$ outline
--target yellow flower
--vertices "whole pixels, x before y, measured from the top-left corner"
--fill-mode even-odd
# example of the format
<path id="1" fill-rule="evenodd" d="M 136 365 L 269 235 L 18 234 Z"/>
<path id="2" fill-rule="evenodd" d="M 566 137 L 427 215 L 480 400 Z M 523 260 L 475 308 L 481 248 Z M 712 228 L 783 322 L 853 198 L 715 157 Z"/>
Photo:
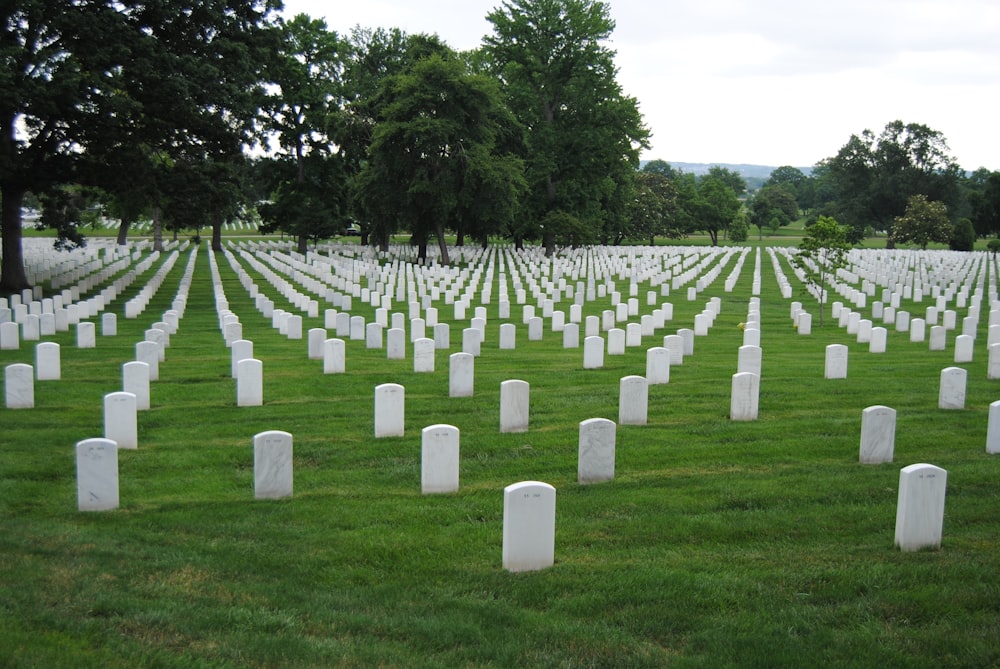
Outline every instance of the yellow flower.
<path id="1" fill-rule="evenodd" d="M 737 327 L 741 330 L 745 330 L 746 326 L 747 325 L 743 322 L 740 322 Z"/>

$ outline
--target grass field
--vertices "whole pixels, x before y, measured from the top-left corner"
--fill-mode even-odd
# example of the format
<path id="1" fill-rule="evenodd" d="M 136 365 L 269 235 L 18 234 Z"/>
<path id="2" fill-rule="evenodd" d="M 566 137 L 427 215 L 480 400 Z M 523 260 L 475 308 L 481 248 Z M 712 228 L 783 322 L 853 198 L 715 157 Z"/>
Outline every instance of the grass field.
<path id="1" fill-rule="evenodd" d="M 347 373 L 323 374 L 322 361 L 307 359 L 306 340 L 289 340 L 271 328 L 221 256 L 221 287 L 264 365 L 264 406 L 237 408 L 228 352 L 219 329 L 206 247 L 201 246 L 185 315 L 152 387 L 152 409 L 139 413 L 139 449 L 120 452 L 120 509 L 101 513 L 77 512 L 73 444 L 102 434 L 102 396 L 121 388 L 121 366 L 178 293 L 186 251 L 141 317 L 126 321 L 122 305 L 156 272 L 157 264 L 109 307 L 119 315 L 119 335 L 78 350 L 72 331 L 48 339 L 62 344 L 62 381 L 36 382 L 34 410 L 0 410 L 0 667 L 983 667 L 1000 665 L 1000 459 L 985 453 L 988 407 L 1000 397 L 1000 382 L 986 380 L 986 297 L 973 362 L 969 364 L 966 410 L 937 409 L 939 372 L 953 364 L 953 332 L 946 352 L 931 351 L 890 328 L 887 353 L 872 354 L 828 318 L 807 337 L 796 334 L 766 253 L 762 262 L 762 372 L 759 421 L 729 421 L 730 386 L 751 292 L 752 253 L 732 293 L 722 289 L 733 262 L 695 301 L 686 301 L 686 286 L 661 299 L 675 305 L 668 327 L 598 370 L 582 370 L 582 348 L 565 350 L 558 333 L 530 343 L 516 304 L 511 312 L 518 329 L 516 352 L 498 350 L 498 290 L 494 290 L 472 398 L 448 398 L 448 355 L 461 349 L 461 323 L 451 323 L 451 350 L 438 352 L 434 374 L 421 374 L 358 341 L 347 341 Z M 722 313 L 665 385 L 650 386 L 648 426 L 618 426 L 615 481 L 585 486 L 576 483 L 578 423 L 593 416 L 617 420 L 619 378 L 645 372 L 645 349 L 692 322 L 713 295 L 723 299 Z M 542 571 L 511 575 L 501 567 L 502 490 L 521 480 L 543 480 L 557 488 L 555 566 Z M 949 471 L 942 549 L 906 554 L 893 547 L 899 469 L 922 461 Z M 420 495 L 420 429 L 438 422 L 461 429 L 461 489 L 453 495 Z M 294 498 L 278 501 L 253 500 L 253 434 L 282 429 L 294 434 Z M 861 411 L 878 403 L 898 410 L 894 464 L 858 465 Z M 373 387 L 390 381 L 406 387 L 406 437 L 373 439 Z M 499 434 L 499 383 L 515 377 L 531 383 L 530 431 Z M 824 381 L 824 349 L 833 342 L 850 348 L 849 378 Z M 34 346 L 24 341 L 18 351 L 0 351 L 0 365 L 33 361 Z M 607 299 L 586 304 L 585 316 L 610 308 Z M 372 320 L 374 310 L 355 299 L 353 312 Z M 279 307 L 281 296 L 246 266 Z M 438 303 L 442 321 L 451 322 L 452 308 Z"/>

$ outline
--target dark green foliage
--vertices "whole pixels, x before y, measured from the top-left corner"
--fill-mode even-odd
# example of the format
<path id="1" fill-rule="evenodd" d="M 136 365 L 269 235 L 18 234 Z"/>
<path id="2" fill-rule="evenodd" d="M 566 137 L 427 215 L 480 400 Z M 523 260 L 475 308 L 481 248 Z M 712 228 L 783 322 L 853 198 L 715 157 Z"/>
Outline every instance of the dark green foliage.
<path id="1" fill-rule="evenodd" d="M 773 231 L 795 220 L 798 216 L 798 206 L 794 195 L 785 185 L 769 185 L 764 187 L 754 195 L 749 205 L 749 222 L 757 227 L 761 236 L 765 227 Z M 777 225 L 771 222 L 776 221 Z"/>
<path id="2" fill-rule="evenodd" d="M 132 221 L 145 206 L 157 211 L 171 194 L 163 186 L 171 166 L 184 161 L 208 162 L 238 157 L 256 111 L 261 81 L 259 66 L 273 45 L 268 25 L 277 0 L 231 0 L 186 7 L 169 3 L 115 2 L 49 2 L 26 0 L 2 5 L 0 50 L 5 66 L 0 85 L 0 189 L 3 201 L 2 228 L 3 255 L 0 291 L 14 291 L 28 287 L 22 259 L 20 208 L 26 191 L 40 195 L 61 185 L 80 184 L 103 189 L 115 201 L 124 221 Z M 58 220 L 58 231 L 73 238 L 77 221 Z"/>
<path id="3" fill-rule="evenodd" d="M 955 223 L 950 240 L 949 245 L 952 250 L 965 251 L 972 251 L 976 240 L 976 234 L 971 221 L 966 218 L 962 218 Z"/>
<path id="4" fill-rule="evenodd" d="M 587 226 L 601 231 L 602 242 L 620 238 L 626 234 L 634 172 L 638 167 L 639 149 L 645 144 L 650 132 L 643 126 L 636 100 L 623 94 L 617 82 L 613 51 L 605 45 L 614 28 L 608 4 L 591 0 L 515 0 L 492 11 L 487 17 L 494 31 L 484 39 L 484 60 L 500 81 L 511 112 L 525 130 L 523 155 L 527 188 L 520 215 L 527 225 L 510 231 L 516 243 L 540 237 L 548 255 L 554 253 L 557 244 L 573 243 L 556 237 L 556 231 L 537 227 L 551 211 L 566 211 Z"/>
<path id="5" fill-rule="evenodd" d="M 892 121 L 878 136 L 866 129 L 860 136 L 853 135 L 834 157 L 822 161 L 822 178 L 828 181 L 836 193 L 835 202 L 830 205 L 832 213 L 853 231 L 850 236 L 851 241 L 858 241 L 868 226 L 880 231 L 889 231 L 896 217 L 904 215 L 909 197 L 918 194 L 925 195 L 929 200 L 943 202 L 950 211 L 956 211 L 962 195 L 959 186 L 961 170 L 953 157 L 942 134 L 921 124 Z"/>

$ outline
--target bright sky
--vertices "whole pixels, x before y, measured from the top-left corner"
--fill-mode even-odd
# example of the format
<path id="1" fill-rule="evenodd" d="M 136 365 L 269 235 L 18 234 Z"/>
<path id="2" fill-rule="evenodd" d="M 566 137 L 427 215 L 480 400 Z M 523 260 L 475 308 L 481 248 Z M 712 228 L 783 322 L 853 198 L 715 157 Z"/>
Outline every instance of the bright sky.
<path id="1" fill-rule="evenodd" d="M 617 51 L 618 80 L 625 94 L 635 98 L 653 137 L 643 159 L 689 162 L 809 166 L 836 153 L 852 136 L 869 128 L 877 134 L 892 120 L 923 124 L 945 135 L 953 155 L 964 169 L 1000 169 L 1000 1 L 987 0 L 712 0 L 655 3 L 648 0 L 608 0 L 616 27 L 607 46 Z M 475 49 L 493 28 L 485 18 L 502 0 L 285 0 L 286 16 L 302 13 L 326 20 L 328 28 L 345 35 L 355 26 L 399 28 L 408 33 L 435 33 L 456 50 Z"/>

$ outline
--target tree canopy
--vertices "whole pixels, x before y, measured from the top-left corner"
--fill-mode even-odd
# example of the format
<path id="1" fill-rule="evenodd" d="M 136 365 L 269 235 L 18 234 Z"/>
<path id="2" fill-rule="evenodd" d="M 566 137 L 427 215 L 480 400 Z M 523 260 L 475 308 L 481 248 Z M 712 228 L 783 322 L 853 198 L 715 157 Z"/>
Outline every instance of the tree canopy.
<path id="1" fill-rule="evenodd" d="M 262 83 L 257 66 L 270 45 L 267 31 L 272 12 L 281 5 L 277 0 L 232 0 L 198 4 L 192 7 L 134 0 L 95 0 L 87 3 L 22 0 L 3 4 L 0 49 L 5 65 L 0 82 L 0 185 L 3 255 L 0 290 L 15 291 L 27 287 L 21 248 L 21 206 L 26 192 L 41 194 L 61 184 L 74 183 L 113 187 L 124 175 L 115 168 L 130 167 L 137 180 L 133 186 L 155 198 L 161 173 L 182 158 L 202 161 L 239 155 L 256 111 L 256 95 Z"/>
<path id="2" fill-rule="evenodd" d="M 614 28 L 608 4 L 591 0 L 510 0 L 487 15 L 494 33 L 485 37 L 483 50 L 488 67 L 499 79 L 511 110 L 525 132 L 524 157 L 528 189 L 521 206 L 521 218 L 530 225 L 512 231 L 516 241 L 541 237 L 548 255 L 554 252 L 556 243 L 571 243 L 573 226 L 541 225 L 556 211 L 570 215 L 557 220 L 577 220 L 587 228 L 603 230 L 605 238 L 623 225 L 633 177 L 638 167 L 639 149 L 646 145 L 649 133 L 643 124 L 636 100 L 623 94 L 617 80 L 613 51 L 605 45 Z"/>
<path id="3" fill-rule="evenodd" d="M 486 76 L 468 73 L 466 66 L 454 53 L 444 50 L 416 60 L 405 72 L 386 78 L 381 93 L 384 103 L 381 121 L 375 129 L 367 163 L 359 176 L 359 190 L 362 205 L 372 218 L 383 221 L 384 225 L 404 224 L 411 232 L 424 260 L 428 238 L 433 237 L 437 241 L 442 262 L 448 263 L 449 257 L 445 239 L 446 226 L 458 227 L 456 221 L 463 215 L 484 213 L 477 203 L 515 201 L 522 181 L 520 159 L 498 151 L 500 97 L 495 81 Z M 513 211 L 498 205 L 496 213 L 510 215 Z"/>
<path id="4" fill-rule="evenodd" d="M 834 157 L 823 160 L 824 174 L 834 188 L 836 195 L 835 212 L 850 228 L 849 239 L 856 241 L 863 237 L 865 228 L 870 225 L 876 230 L 889 232 L 896 217 L 902 215 L 911 196 L 921 194 L 934 201 L 942 202 L 955 211 L 961 197 L 959 186 L 961 171 L 941 133 L 921 124 L 913 123 L 905 124 L 899 120 L 889 123 L 878 136 L 868 129 L 860 135 L 853 135 Z"/>

